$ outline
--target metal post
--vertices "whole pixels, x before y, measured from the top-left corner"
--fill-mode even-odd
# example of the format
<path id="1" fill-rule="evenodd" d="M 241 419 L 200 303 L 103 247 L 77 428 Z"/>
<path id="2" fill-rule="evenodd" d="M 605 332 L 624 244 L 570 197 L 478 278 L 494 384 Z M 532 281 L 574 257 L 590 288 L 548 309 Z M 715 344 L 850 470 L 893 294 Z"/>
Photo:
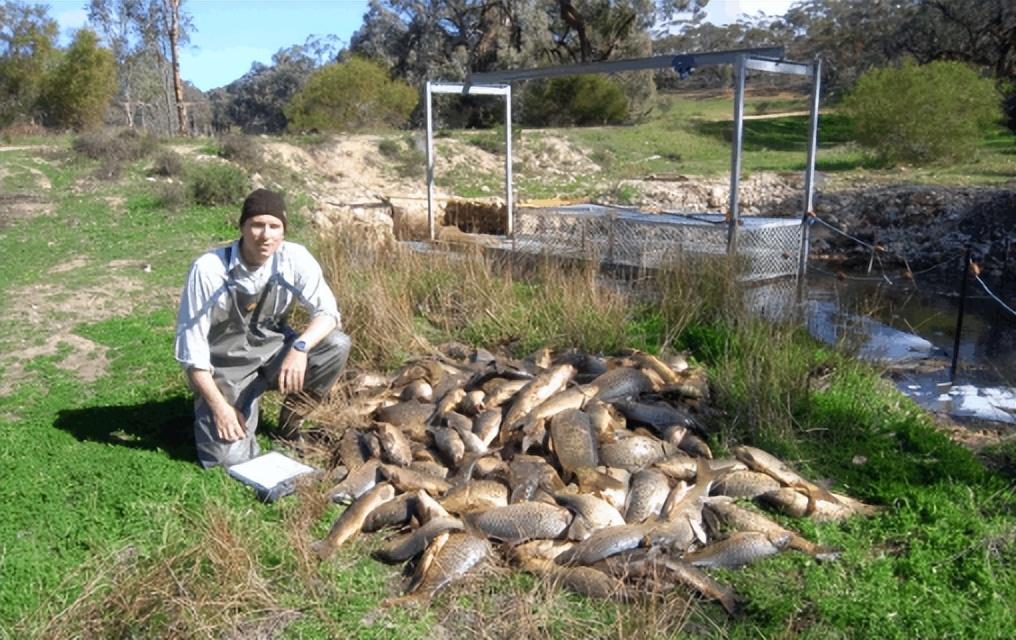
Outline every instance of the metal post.
<path id="1" fill-rule="evenodd" d="M 744 92 L 746 69 L 744 55 L 738 55 L 735 65 L 735 87 L 733 121 L 731 171 L 730 184 L 730 199 L 728 217 L 728 255 L 736 255 L 737 227 L 739 220 L 738 193 L 741 169 L 741 165 L 743 130 Z"/>
<path id="2" fill-rule="evenodd" d="M 818 126 L 821 79 L 821 60 L 816 60 L 812 68 L 813 78 L 809 132 L 809 139 L 805 172 L 805 190 L 802 217 L 802 242 L 799 260 L 797 297 L 799 303 L 803 299 L 808 258 L 810 247 L 810 223 L 814 210 L 814 187 L 815 165 L 817 150 Z"/>
<path id="3" fill-rule="evenodd" d="M 512 181 L 512 160 L 513 156 L 512 143 L 512 133 L 511 88 L 509 84 L 507 88 L 505 112 L 505 143 L 506 147 L 505 168 L 506 210 L 507 210 L 507 233 L 509 237 L 514 237 L 514 215 Z"/>
<path id="4" fill-rule="evenodd" d="M 958 361 L 960 342 L 964 313 L 967 281 L 970 267 L 971 249 L 968 247 L 965 253 L 960 290 L 960 297 L 958 314 L 955 332 L 951 366 L 950 369 L 950 383 L 954 385 Z"/>
<path id="5" fill-rule="evenodd" d="M 428 227 L 429 237 L 430 241 L 434 241 L 436 236 L 435 231 L 435 223 L 433 207 L 434 165 L 432 112 L 432 101 L 431 82 L 427 81 L 425 87 L 426 115 L 426 164 L 427 198 Z"/>

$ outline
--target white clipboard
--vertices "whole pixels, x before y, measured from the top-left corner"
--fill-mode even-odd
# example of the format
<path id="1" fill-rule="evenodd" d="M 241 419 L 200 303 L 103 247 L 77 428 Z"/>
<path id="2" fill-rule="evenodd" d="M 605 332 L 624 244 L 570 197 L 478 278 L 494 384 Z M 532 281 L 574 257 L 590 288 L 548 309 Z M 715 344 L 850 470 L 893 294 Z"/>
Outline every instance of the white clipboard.
<path id="1" fill-rule="evenodd" d="M 238 480 L 254 488 L 259 498 L 266 502 L 273 502 L 279 498 L 292 493 L 295 489 L 295 480 L 302 476 L 316 472 L 315 468 L 302 463 L 276 451 L 272 451 L 242 463 L 229 467 L 228 474 Z"/>

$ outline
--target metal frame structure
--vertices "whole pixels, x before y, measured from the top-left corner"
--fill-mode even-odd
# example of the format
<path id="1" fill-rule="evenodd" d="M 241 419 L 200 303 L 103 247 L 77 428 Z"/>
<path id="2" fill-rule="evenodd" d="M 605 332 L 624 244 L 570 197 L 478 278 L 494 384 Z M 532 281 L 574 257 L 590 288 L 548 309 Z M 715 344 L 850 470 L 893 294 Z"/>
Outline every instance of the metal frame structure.
<path id="1" fill-rule="evenodd" d="M 505 170 L 505 182 L 507 217 L 507 232 L 510 237 L 514 232 L 514 218 L 512 187 L 511 104 L 511 86 L 504 84 L 494 84 L 479 86 L 457 83 L 442 83 L 427 81 L 426 86 L 426 126 L 427 202 L 429 238 L 432 242 L 436 238 L 433 205 L 434 169 L 432 99 L 434 93 L 445 94 L 503 96 L 505 100 L 505 141 L 506 147 Z"/>
<path id="2" fill-rule="evenodd" d="M 508 235 L 513 237 L 515 228 L 511 176 L 512 153 L 511 142 L 511 81 L 572 75 L 672 68 L 683 77 L 698 67 L 719 64 L 733 64 L 735 71 L 735 85 L 729 207 L 726 217 L 728 223 L 727 250 L 730 255 L 736 253 L 738 229 L 740 222 L 738 195 L 742 161 L 745 78 L 748 70 L 803 76 L 812 78 L 808 151 L 805 170 L 805 193 L 802 216 L 802 241 L 798 270 L 799 282 L 806 272 L 809 241 L 809 220 L 812 214 L 821 68 L 820 62 L 804 63 L 785 60 L 783 46 L 655 56 L 645 58 L 565 65 L 543 68 L 470 74 L 465 83 L 457 84 L 428 82 L 426 87 L 428 215 L 431 240 L 435 239 L 432 198 L 433 186 L 432 93 L 458 93 L 464 95 L 504 95 L 506 99 L 506 194 Z"/>

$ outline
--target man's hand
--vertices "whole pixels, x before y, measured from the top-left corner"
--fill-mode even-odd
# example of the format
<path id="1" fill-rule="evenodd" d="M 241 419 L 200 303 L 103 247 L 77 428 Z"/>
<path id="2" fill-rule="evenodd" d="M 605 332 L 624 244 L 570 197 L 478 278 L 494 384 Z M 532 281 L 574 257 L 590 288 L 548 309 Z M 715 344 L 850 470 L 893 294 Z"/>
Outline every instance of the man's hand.
<path id="1" fill-rule="evenodd" d="M 291 348 L 283 360 L 279 374 L 279 391 L 284 394 L 297 393 L 302 392 L 307 364 L 307 354 Z"/>
<path id="2" fill-rule="evenodd" d="M 215 411 L 213 415 L 218 435 L 221 440 L 228 442 L 233 442 L 241 440 L 245 437 L 246 433 L 245 428 L 246 420 L 243 414 L 236 408 L 226 404 L 222 409 Z"/>

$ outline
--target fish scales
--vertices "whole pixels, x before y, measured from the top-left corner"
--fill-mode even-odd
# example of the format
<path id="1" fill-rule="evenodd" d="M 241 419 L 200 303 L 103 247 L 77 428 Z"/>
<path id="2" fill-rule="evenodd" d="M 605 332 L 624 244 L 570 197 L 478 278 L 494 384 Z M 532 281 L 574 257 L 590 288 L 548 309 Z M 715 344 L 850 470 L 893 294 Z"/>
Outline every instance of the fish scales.
<path id="1" fill-rule="evenodd" d="M 588 416 L 579 409 L 567 409 L 554 416 L 551 420 L 551 438 L 558 463 L 563 470 L 569 475 L 573 474 L 576 469 L 584 467 L 593 468 L 599 464 L 597 442 Z"/>
<path id="2" fill-rule="evenodd" d="M 643 469 L 632 474 L 626 504 L 625 521 L 631 524 L 638 523 L 659 515 L 666 501 L 671 489 L 666 475 L 659 471 L 651 469 Z"/>
<path id="3" fill-rule="evenodd" d="M 538 405 L 565 387 L 566 383 L 575 375 L 575 368 L 569 365 L 561 365 L 551 369 L 535 378 L 518 391 L 513 400 L 503 421 L 503 427 L 513 429 Z"/>
<path id="4" fill-rule="evenodd" d="M 322 560 L 330 557 L 346 541 L 361 531 L 365 518 L 381 504 L 395 497 L 395 489 L 390 483 L 380 483 L 358 498 L 337 518 L 325 538 L 313 544 L 312 548 Z"/>
<path id="5" fill-rule="evenodd" d="M 436 410 L 436 404 L 422 403 L 414 400 L 402 402 L 379 409 L 375 412 L 375 419 L 381 422 L 387 423 L 403 429 L 412 425 L 423 425 L 427 423 Z"/>
<path id="6" fill-rule="evenodd" d="M 380 460 L 372 459 L 359 467 L 350 471 L 345 478 L 329 491 L 332 501 L 340 503 L 345 502 L 351 502 L 373 488 L 382 477 L 380 471 Z"/>
<path id="7" fill-rule="evenodd" d="M 467 574 L 488 557 L 492 550 L 490 544 L 486 539 L 466 533 L 452 533 L 447 538 L 428 564 L 426 571 L 414 589 L 414 599 L 430 599 L 439 591 Z"/>
<path id="8" fill-rule="evenodd" d="M 639 547 L 643 542 L 650 530 L 649 526 L 642 524 L 635 525 L 628 524 L 604 528 L 595 532 L 589 537 L 557 556 L 556 563 L 563 565 L 590 565 L 610 556 Z"/>
<path id="9" fill-rule="evenodd" d="M 686 411 L 665 403 L 653 403 L 630 401 L 617 401 L 612 404 L 623 414 L 629 423 L 641 424 L 651 427 L 661 434 L 666 427 L 677 426 L 700 429 L 697 421 Z"/>
<path id="10" fill-rule="evenodd" d="M 730 537 L 710 544 L 696 551 L 684 554 L 683 560 L 695 566 L 737 568 L 775 554 L 782 550 L 789 543 L 791 535 L 787 532 L 777 535 L 751 531 L 753 532 L 734 532 Z"/>
<path id="11" fill-rule="evenodd" d="M 507 486 L 500 482 L 493 480 L 473 480 L 464 484 L 451 488 L 440 501 L 441 505 L 450 512 L 459 514 L 471 511 L 482 510 L 496 507 L 507 506 L 509 491 Z"/>
<path id="12" fill-rule="evenodd" d="M 568 509 L 540 502 L 520 502 L 502 507 L 498 507 L 481 512 L 475 512 L 465 516 L 472 525 L 490 537 L 507 542 L 514 542 L 532 539 L 552 539 L 561 537 L 571 522 L 572 516 Z"/>
<path id="13" fill-rule="evenodd" d="M 611 402 L 634 396 L 638 396 L 653 390 L 653 384 L 647 375 L 640 370 L 628 367 L 619 367 L 608 371 L 594 379 L 589 386 L 598 389 L 594 398 L 606 402 Z"/>
<path id="14" fill-rule="evenodd" d="M 620 512 L 608 502 L 591 494 L 576 493 L 572 494 L 559 492 L 554 495 L 555 500 L 560 504 L 568 508 L 584 520 L 591 530 L 596 530 L 612 526 L 618 526 L 626 524 L 624 518 Z"/>
<path id="15" fill-rule="evenodd" d="M 749 470 L 738 470 L 732 472 L 716 483 L 713 492 L 718 495 L 733 497 L 755 498 L 765 493 L 779 489 L 780 485 L 777 480 L 766 474 Z"/>
<path id="16" fill-rule="evenodd" d="M 459 519 L 447 517 L 449 518 L 435 518 L 412 531 L 397 537 L 379 548 L 374 553 L 375 557 L 384 562 L 392 564 L 408 560 L 422 553 L 435 537 L 447 531 L 463 530 L 463 524 Z"/>
<path id="17" fill-rule="evenodd" d="M 658 439 L 637 435 L 633 435 L 599 446 L 599 458 L 601 463 L 611 467 L 618 467 L 633 471 L 660 461 L 672 453 L 674 447 Z"/>
<path id="18" fill-rule="evenodd" d="M 381 504 L 368 514 L 361 528 L 363 532 L 371 533 L 386 528 L 405 525 L 415 515 L 417 508 L 417 499 L 415 494 L 403 493 L 388 501 Z"/>
<path id="19" fill-rule="evenodd" d="M 413 460 L 413 454 L 409 439 L 404 434 L 401 430 L 394 426 L 386 423 L 375 423 L 374 429 L 382 450 L 382 457 L 390 463 L 405 467 L 410 465 Z"/>

